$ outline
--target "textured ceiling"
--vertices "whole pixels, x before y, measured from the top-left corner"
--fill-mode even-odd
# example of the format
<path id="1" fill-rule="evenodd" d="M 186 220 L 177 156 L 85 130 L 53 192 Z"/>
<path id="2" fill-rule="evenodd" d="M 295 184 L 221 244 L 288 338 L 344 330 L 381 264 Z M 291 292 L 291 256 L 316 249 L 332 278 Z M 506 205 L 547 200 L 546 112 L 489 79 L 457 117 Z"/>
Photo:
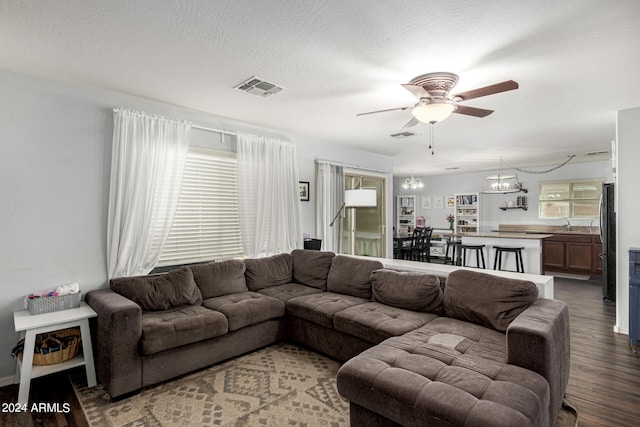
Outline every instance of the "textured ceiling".
<path id="1" fill-rule="evenodd" d="M 615 135 L 615 110 L 640 107 L 640 4 L 637 0 L 439 1 L 417 0 L 390 1 L 270 0 L 191 1 L 163 0 L 111 1 L 83 0 L 66 1 L 0 0 L 0 68 L 51 79 L 92 85 L 207 112 L 325 141 L 394 156 L 395 174 L 440 174 L 453 167 L 465 172 L 497 168 L 500 157 L 508 164 L 527 167 L 557 164 L 576 153 L 576 161 L 603 160 L 609 155 L 585 156 L 587 152 L 608 150 Z M 399 140 L 391 138 L 411 118 L 409 110 L 356 117 L 359 112 L 414 105 L 416 99 L 399 85 L 418 75 L 436 71 L 451 71 L 461 76 L 455 93 L 511 79 L 518 81 L 521 89 L 468 101 L 465 105 L 494 109 L 495 113 L 483 119 L 456 114 L 435 126 L 435 156 L 427 149 L 429 129 L 424 123 L 410 129 L 420 136 Z M 286 88 L 282 93 L 263 99 L 231 88 L 254 74 Z"/>

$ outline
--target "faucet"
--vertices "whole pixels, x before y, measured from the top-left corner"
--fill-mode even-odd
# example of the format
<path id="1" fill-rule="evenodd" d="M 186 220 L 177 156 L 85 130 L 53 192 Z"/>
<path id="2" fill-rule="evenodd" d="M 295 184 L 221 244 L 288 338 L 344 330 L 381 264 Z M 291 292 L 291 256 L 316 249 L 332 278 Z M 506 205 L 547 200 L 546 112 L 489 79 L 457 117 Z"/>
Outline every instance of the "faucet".
<path id="1" fill-rule="evenodd" d="M 568 232 L 570 232 L 572 227 L 572 226 L 569 220 L 567 220 L 567 224 L 566 227 Z"/>

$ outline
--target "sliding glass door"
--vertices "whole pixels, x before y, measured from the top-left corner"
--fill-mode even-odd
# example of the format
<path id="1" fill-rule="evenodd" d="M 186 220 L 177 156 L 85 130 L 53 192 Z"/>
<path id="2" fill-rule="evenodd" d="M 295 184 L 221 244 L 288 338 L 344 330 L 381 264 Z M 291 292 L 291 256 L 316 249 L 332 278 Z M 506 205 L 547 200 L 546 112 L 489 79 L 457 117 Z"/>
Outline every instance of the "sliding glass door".
<path id="1" fill-rule="evenodd" d="M 345 170 L 345 190 L 358 189 L 376 189 L 376 207 L 358 207 L 346 208 L 343 233 L 343 253 L 376 257 L 386 257 L 386 232 L 385 227 L 386 199 L 385 194 L 386 178 L 381 176 L 365 175 Z"/>

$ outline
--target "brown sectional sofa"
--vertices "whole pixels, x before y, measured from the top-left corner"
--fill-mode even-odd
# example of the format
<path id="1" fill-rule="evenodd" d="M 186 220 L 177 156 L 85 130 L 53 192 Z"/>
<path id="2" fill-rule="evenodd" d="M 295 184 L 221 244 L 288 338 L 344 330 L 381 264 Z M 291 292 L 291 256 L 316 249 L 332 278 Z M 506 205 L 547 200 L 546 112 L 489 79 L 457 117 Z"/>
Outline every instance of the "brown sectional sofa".
<path id="1" fill-rule="evenodd" d="M 445 279 L 426 274 L 386 271 L 378 261 L 307 250 L 299 250 L 266 258 L 228 261 L 187 267 L 163 275 L 112 279 L 109 288 L 88 292 L 86 302 L 96 310 L 96 366 L 99 378 L 113 398 L 288 338 L 346 362 L 337 375 L 339 393 L 351 401 L 351 425 L 553 425 L 567 385 L 569 365 L 569 328 L 567 306 L 560 301 L 537 299 L 537 289 L 532 282 L 505 279 L 465 269 L 456 270 Z"/>

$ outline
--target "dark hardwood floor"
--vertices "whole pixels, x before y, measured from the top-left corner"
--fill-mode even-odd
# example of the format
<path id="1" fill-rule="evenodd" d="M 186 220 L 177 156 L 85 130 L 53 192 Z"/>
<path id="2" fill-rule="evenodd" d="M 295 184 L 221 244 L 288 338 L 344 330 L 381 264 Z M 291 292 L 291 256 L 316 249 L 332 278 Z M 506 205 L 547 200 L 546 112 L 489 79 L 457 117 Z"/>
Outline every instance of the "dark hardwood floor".
<path id="1" fill-rule="evenodd" d="M 631 351 L 628 336 L 613 333 L 616 313 L 615 303 L 603 302 L 600 282 L 592 280 L 585 281 L 555 278 L 555 298 L 566 302 L 569 306 L 571 322 L 571 368 L 567 399 L 577 408 L 582 426 L 640 426 L 640 355 Z"/>
<path id="2" fill-rule="evenodd" d="M 628 337 L 612 332 L 615 321 L 615 303 L 602 302 L 600 282 L 555 278 L 555 297 L 568 303 L 571 319 L 571 368 L 567 399 L 578 411 L 581 426 L 640 426 L 640 354 L 634 354 L 630 349 Z M 68 413 L 31 413 L 14 414 L 0 413 L 0 426 L 88 426 L 68 380 L 68 373 L 61 373 L 34 380 L 31 389 L 31 402 L 59 403 L 69 403 L 72 410 Z M 15 402 L 17 398 L 17 385 L 0 388 L 0 403 Z"/>
<path id="3" fill-rule="evenodd" d="M 85 369 L 81 367 L 35 379 L 31 383 L 29 406 L 41 403 L 59 404 L 60 412 L 29 412 L 11 413 L 0 410 L 0 426 L 10 426 L 23 427 L 42 426 L 89 427 L 68 378 L 70 374 L 82 374 Z M 0 404 L 17 402 L 18 392 L 18 385 L 12 385 L 0 388 Z M 65 403 L 70 405 L 70 411 L 65 413 L 64 408 Z"/>

